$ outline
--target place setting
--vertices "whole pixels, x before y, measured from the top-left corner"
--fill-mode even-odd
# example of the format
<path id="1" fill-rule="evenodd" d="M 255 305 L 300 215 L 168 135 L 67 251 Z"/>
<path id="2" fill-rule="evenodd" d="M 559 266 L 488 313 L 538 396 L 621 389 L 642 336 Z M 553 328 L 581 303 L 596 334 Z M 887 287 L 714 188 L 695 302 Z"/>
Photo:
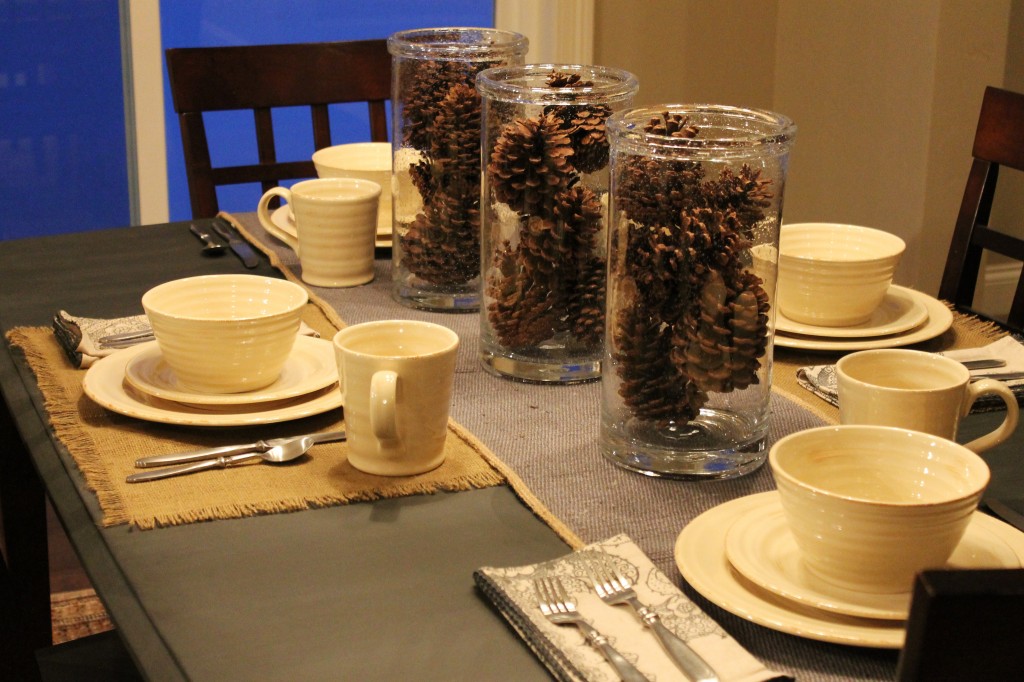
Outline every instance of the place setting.
<path id="1" fill-rule="evenodd" d="M 919 432 L 869 425 L 842 425 L 803 430 L 779 440 L 770 450 L 769 461 L 778 490 L 734 499 L 704 512 L 683 529 L 675 544 L 675 561 L 682 575 L 697 592 L 727 611 L 764 627 L 815 640 L 870 648 L 897 649 L 903 645 L 915 574 L 927 568 L 972 569 L 1012 569 L 1024 566 L 1024 533 L 975 509 L 990 478 L 986 463 L 965 447 Z"/>
<path id="2" fill-rule="evenodd" d="M 860 226 L 826 223 L 803 223 L 782 226 L 779 243 L 777 304 L 775 314 L 775 345 L 787 348 L 817 351 L 848 351 L 906 346 L 934 338 L 951 328 L 953 313 L 939 300 L 922 292 L 892 283 L 893 275 L 905 249 L 903 240 L 882 230 Z"/>
<path id="3" fill-rule="evenodd" d="M 300 318 L 309 296 L 301 286 L 285 280 L 249 275 L 209 275 L 170 281 L 148 291 L 141 300 L 154 338 L 122 347 L 90 364 L 82 383 L 85 395 L 108 410 L 144 420 L 179 425 L 223 427 L 267 424 L 316 415 L 341 406 L 337 366 L 331 341 L 306 334 Z"/>

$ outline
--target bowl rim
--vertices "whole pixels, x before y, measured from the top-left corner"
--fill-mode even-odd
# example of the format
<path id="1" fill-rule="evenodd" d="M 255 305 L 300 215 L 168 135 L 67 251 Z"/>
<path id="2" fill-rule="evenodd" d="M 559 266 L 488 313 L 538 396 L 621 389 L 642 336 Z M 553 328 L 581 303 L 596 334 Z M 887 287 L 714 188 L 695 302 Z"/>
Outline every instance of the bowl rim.
<path id="1" fill-rule="evenodd" d="M 987 463 L 976 453 L 957 443 L 928 433 L 898 427 L 867 425 L 835 424 L 807 429 L 790 434 L 778 440 L 770 447 L 768 459 L 770 469 L 779 489 L 780 477 L 786 483 L 805 492 L 823 496 L 833 500 L 876 508 L 928 509 L 958 505 L 982 494 L 990 481 L 991 473 Z M 881 433 L 894 437 L 898 434 L 917 440 L 928 440 L 938 444 L 946 451 L 955 451 L 969 456 L 965 459 L 973 471 L 978 474 L 978 479 L 968 491 L 947 496 L 940 500 L 926 502 L 914 501 L 886 501 L 838 493 L 807 483 L 794 477 L 779 461 L 779 445 L 787 442 L 808 438 L 826 433 L 841 431 L 853 433 Z M 860 438 L 853 441 L 864 441 Z"/>
<path id="2" fill-rule="evenodd" d="M 259 275 L 243 274 L 208 274 L 175 279 L 156 285 L 145 292 L 140 300 L 147 315 L 151 312 L 168 319 L 198 323 L 233 323 L 272 319 L 283 316 L 289 316 L 301 311 L 309 301 L 309 293 L 305 288 L 289 280 Z M 227 283 L 228 281 L 257 283 L 288 291 L 295 299 L 292 304 L 280 310 L 269 313 L 227 318 L 214 318 L 171 312 L 161 308 L 159 300 L 154 304 L 154 299 L 170 291 L 181 290 L 207 282 Z"/>
<path id="3" fill-rule="evenodd" d="M 838 264 L 852 263 L 856 264 L 900 258 L 906 249 L 906 242 L 899 236 L 882 229 L 847 223 L 805 222 L 784 224 L 780 227 L 779 256 L 780 260 L 784 258 L 795 261 L 816 262 L 834 262 Z M 881 249 L 882 252 L 863 257 L 833 261 L 832 259 L 811 255 L 800 255 L 783 252 L 783 238 L 786 232 L 806 234 L 823 229 L 838 230 L 847 233 L 858 233 L 870 236 Z"/>

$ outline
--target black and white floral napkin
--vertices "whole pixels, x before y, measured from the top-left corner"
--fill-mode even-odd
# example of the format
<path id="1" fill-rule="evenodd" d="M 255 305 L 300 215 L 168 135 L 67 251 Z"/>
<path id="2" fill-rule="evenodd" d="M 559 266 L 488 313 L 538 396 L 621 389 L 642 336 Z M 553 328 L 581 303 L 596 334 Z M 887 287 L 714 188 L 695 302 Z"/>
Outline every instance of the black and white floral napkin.
<path id="1" fill-rule="evenodd" d="M 946 351 L 940 354 L 961 361 L 991 358 L 1006 360 L 1006 366 L 995 369 L 973 370 L 971 375 L 1024 371 L 1024 346 L 1019 339 L 1012 336 L 1006 336 L 1001 339 L 979 348 Z M 800 385 L 834 406 L 838 406 L 837 378 L 834 364 L 802 367 L 797 371 L 797 380 Z M 972 411 L 986 411 L 1005 409 L 1002 399 L 997 396 L 983 396 L 973 406 Z M 1020 402 L 1024 399 L 1024 379 L 1006 381 Z"/>
<path id="2" fill-rule="evenodd" d="M 474 572 L 474 578 L 480 590 L 497 608 L 558 680 L 612 682 L 619 677 L 598 651 L 588 645 L 578 628 L 551 624 L 539 610 L 534 581 L 537 577 L 559 576 L 574 599 L 581 614 L 604 635 L 617 650 L 653 682 L 686 679 L 629 606 L 608 606 L 592 590 L 587 563 L 597 560 L 614 566 L 633 580 L 640 601 L 656 610 L 665 625 L 686 642 L 713 667 L 722 682 L 749 682 L 790 679 L 767 669 L 686 596 L 650 560 L 627 535 L 618 535 L 554 560 L 526 566 L 501 568 L 483 567 Z"/>

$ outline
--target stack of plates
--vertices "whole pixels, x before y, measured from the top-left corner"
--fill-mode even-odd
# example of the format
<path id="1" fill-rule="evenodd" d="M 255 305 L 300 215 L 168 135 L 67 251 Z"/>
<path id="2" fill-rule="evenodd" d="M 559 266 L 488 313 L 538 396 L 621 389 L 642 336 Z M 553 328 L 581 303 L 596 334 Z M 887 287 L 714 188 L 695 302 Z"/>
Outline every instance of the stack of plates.
<path id="1" fill-rule="evenodd" d="M 844 589 L 822 581 L 805 569 L 794 539 L 787 527 L 777 491 L 737 498 L 705 512 L 684 528 L 675 545 L 675 560 L 683 576 L 704 597 L 729 612 L 769 628 L 812 639 L 856 646 L 897 649 L 902 646 L 912 593 L 876 594 Z M 1024 534 L 1004 523 L 977 511 L 961 542 L 946 565 L 950 568 L 1020 568 L 1024 562 Z"/>
<path id="2" fill-rule="evenodd" d="M 332 341 L 304 336 L 299 336 L 278 380 L 265 388 L 237 394 L 211 394 L 196 392 L 180 384 L 174 373 L 164 360 L 155 340 L 104 357 L 89 368 L 83 382 L 84 392 L 98 404 L 117 413 L 150 421 L 174 424 L 204 426 L 236 426 L 264 424 L 296 419 L 321 413 L 341 406 L 342 402 Z"/>
<path id="3" fill-rule="evenodd" d="M 796 322 L 786 317 L 780 310 L 776 310 L 775 335 L 775 345 L 795 349 L 831 351 L 849 351 L 898 347 L 921 342 L 942 334 L 952 325 L 953 317 L 951 311 L 941 302 L 930 296 L 908 288 L 892 285 L 881 304 L 866 323 L 845 327 L 825 327 Z"/>

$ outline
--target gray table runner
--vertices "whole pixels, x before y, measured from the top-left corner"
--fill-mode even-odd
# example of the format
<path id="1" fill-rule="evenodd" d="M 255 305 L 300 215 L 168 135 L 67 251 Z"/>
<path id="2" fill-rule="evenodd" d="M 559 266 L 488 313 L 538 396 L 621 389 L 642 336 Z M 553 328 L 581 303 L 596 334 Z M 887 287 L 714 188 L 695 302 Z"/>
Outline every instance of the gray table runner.
<path id="1" fill-rule="evenodd" d="M 452 410 L 453 418 L 468 429 L 521 477 L 531 491 L 562 521 L 587 544 L 622 533 L 629 535 L 654 563 L 752 653 L 773 669 L 789 671 L 801 680 L 891 680 L 894 675 L 897 652 L 826 644 L 779 633 L 738 618 L 708 602 L 683 581 L 672 557 L 675 541 L 682 528 L 699 514 L 730 499 L 775 489 L 767 466 L 747 476 L 725 481 L 687 481 L 651 478 L 620 469 L 601 456 L 599 441 L 600 383 L 567 386 L 527 384 L 496 377 L 484 371 L 478 357 L 479 315 L 421 311 L 400 305 L 390 296 L 390 260 L 377 260 L 374 280 L 370 285 L 341 289 L 306 286 L 332 306 L 347 324 L 388 318 L 426 320 L 450 327 L 461 338 Z M 781 395 L 773 392 L 769 444 L 787 433 L 824 424 L 821 418 Z M 253 214 L 235 214 L 235 219 L 297 275 L 302 274 L 298 259 L 290 249 L 263 230 Z"/>

